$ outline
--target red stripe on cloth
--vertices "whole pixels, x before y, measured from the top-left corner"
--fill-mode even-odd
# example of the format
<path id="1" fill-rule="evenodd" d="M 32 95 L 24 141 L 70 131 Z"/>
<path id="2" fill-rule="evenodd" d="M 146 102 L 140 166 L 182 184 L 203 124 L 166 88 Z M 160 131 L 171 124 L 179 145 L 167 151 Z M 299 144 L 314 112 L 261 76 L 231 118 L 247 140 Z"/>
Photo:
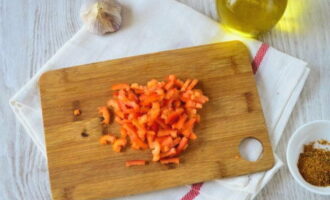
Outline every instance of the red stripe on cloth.
<path id="1" fill-rule="evenodd" d="M 253 61 L 252 60 L 252 65 L 253 73 L 255 74 L 257 71 L 266 53 L 269 48 L 269 45 L 264 43 L 260 46 L 260 47 Z"/>
<path id="2" fill-rule="evenodd" d="M 269 48 L 269 45 L 264 43 L 260 46 L 260 47 L 253 61 L 252 60 L 252 65 L 253 73 L 255 74 L 257 71 L 266 53 Z M 200 193 L 201 188 L 203 185 L 203 183 L 198 183 L 192 185 L 190 190 L 180 199 L 183 200 L 194 200 Z"/>
<path id="3" fill-rule="evenodd" d="M 186 195 L 182 197 L 181 200 L 193 200 L 199 195 L 201 187 L 202 187 L 203 183 L 196 183 L 198 184 L 193 184 L 191 187 L 190 191 L 189 192 L 185 194 Z"/>

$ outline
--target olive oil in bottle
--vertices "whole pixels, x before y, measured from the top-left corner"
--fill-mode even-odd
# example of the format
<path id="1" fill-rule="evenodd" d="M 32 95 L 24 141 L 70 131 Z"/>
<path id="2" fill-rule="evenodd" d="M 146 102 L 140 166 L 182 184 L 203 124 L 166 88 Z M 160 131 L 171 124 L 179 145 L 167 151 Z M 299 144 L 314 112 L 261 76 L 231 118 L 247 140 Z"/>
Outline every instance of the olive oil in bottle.
<path id="1" fill-rule="evenodd" d="M 285 10 L 287 4 L 287 0 L 217 0 L 217 7 L 218 13 L 221 19 L 222 24 L 227 28 L 235 32 L 238 32 L 247 36 L 256 36 L 260 33 L 265 32 L 271 29 L 279 20 L 283 14 Z"/>

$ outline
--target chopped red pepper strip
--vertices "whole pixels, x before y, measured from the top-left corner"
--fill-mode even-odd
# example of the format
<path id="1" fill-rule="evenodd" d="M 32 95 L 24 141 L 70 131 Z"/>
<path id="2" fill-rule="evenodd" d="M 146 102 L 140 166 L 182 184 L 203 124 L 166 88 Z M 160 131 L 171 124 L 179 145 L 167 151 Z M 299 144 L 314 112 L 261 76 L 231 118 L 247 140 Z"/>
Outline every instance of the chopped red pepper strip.
<path id="1" fill-rule="evenodd" d="M 196 79 L 192 80 L 192 81 L 186 89 L 187 90 L 191 90 L 197 85 L 198 81 L 199 80 Z"/>
<path id="2" fill-rule="evenodd" d="M 127 84 L 121 83 L 123 84 L 116 84 L 112 85 L 111 89 L 113 90 L 117 90 L 128 89 L 130 88 L 128 84 Z"/>
<path id="3" fill-rule="evenodd" d="M 182 138 L 179 137 L 175 138 L 173 142 L 173 146 L 176 146 L 180 143 L 181 139 Z"/>
<path id="4" fill-rule="evenodd" d="M 79 109 L 74 109 L 73 113 L 75 117 L 76 116 L 79 116 L 81 114 L 81 110 Z"/>
<path id="5" fill-rule="evenodd" d="M 182 87 L 181 86 L 181 91 L 186 91 L 186 90 L 190 84 L 191 82 L 190 78 L 189 80 L 188 78 L 184 83 Z"/>
<path id="6" fill-rule="evenodd" d="M 163 136 L 172 136 L 174 138 L 178 137 L 177 136 L 177 130 L 167 129 L 165 130 L 159 130 L 157 135 L 160 137 Z"/>
<path id="7" fill-rule="evenodd" d="M 160 158 L 162 159 L 167 157 L 171 157 L 176 155 L 176 149 L 174 148 L 172 148 L 168 151 L 160 154 Z"/>
<path id="8" fill-rule="evenodd" d="M 153 151 L 152 149 L 153 159 L 151 160 L 155 161 L 158 161 L 160 158 L 160 153 L 161 147 L 158 141 L 155 141 L 152 145 L 152 147 Z"/>
<path id="9" fill-rule="evenodd" d="M 118 139 L 114 141 L 116 142 L 114 142 L 112 147 L 115 152 L 121 152 L 122 148 L 126 146 L 127 142 L 125 139 L 121 138 Z"/>
<path id="10" fill-rule="evenodd" d="M 147 163 L 147 161 L 145 160 L 129 160 L 131 161 L 126 161 L 126 167 L 137 166 L 146 165 Z"/>
<path id="11" fill-rule="evenodd" d="M 108 134 L 103 136 L 99 139 L 99 143 L 102 144 L 113 144 L 115 142 L 116 138 L 115 136 L 111 134 Z"/>
<path id="12" fill-rule="evenodd" d="M 183 137 L 180 142 L 177 148 L 176 147 L 177 155 L 178 155 L 183 151 L 188 142 L 188 138 L 184 137 Z"/>
<path id="13" fill-rule="evenodd" d="M 105 106 L 101 106 L 103 107 L 99 107 L 98 110 L 99 114 L 103 117 L 102 123 L 105 124 L 110 124 L 110 113 L 107 107 Z"/>

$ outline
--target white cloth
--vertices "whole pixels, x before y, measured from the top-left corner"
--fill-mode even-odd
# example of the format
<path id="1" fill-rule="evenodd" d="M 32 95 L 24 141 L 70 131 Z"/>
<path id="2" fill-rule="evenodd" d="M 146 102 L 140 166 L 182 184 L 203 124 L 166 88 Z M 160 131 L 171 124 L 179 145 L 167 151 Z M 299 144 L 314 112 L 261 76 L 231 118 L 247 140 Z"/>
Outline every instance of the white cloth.
<path id="1" fill-rule="evenodd" d="M 83 28 L 58 51 L 25 86 L 21 88 L 17 94 L 11 98 L 10 104 L 17 117 L 40 150 L 46 157 L 39 93 L 37 83 L 39 76 L 45 71 L 82 64 L 159 51 L 186 47 L 234 39 L 243 41 L 250 50 L 252 59 L 256 54 L 261 44 L 256 40 L 239 38 L 228 33 L 217 23 L 182 4 L 172 0 L 153 1 L 147 0 L 122 0 L 121 2 L 124 7 L 122 28 L 118 32 L 104 36 L 92 35 Z M 275 149 L 308 75 L 309 71 L 304 62 L 273 49 L 269 48 L 255 76 L 257 85 L 271 141 Z M 218 200 L 227 199 L 252 199 L 273 176 L 283 163 L 276 156 L 276 164 L 270 171 L 233 178 L 208 182 L 203 185 L 196 195 L 187 199 L 214 199 Z M 190 189 L 189 185 L 120 199 L 154 199 L 181 199 Z"/>

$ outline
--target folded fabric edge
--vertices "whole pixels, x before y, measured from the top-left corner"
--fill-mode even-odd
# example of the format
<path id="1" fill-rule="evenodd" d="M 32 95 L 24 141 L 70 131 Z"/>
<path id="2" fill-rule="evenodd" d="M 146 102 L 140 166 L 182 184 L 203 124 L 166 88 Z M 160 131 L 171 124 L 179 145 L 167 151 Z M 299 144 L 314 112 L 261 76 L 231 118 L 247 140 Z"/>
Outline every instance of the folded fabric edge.
<path id="1" fill-rule="evenodd" d="M 309 71 L 309 68 L 305 67 L 307 66 L 307 63 L 303 61 L 296 58 L 290 56 L 292 60 L 292 61 L 286 64 L 285 66 L 293 66 L 296 68 L 301 68 L 302 70 L 298 77 L 293 80 L 289 80 L 294 82 L 293 86 L 294 85 L 288 93 L 290 94 L 287 98 L 285 102 L 285 107 L 284 105 L 281 111 L 280 110 L 280 115 L 278 116 L 277 121 L 274 122 L 273 129 L 270 131 L 274 132 L 274 131 L 278 126 L 279 123 L 278 123 L 282 118 L 285 113 L 287 118 L 292 115 L 291 114 L 295 103 L 288 108 L 289 101 L 292 97 L 294 93 L 300 94 L 302 88 L 298 88 L 298 90 L 297 91 L 297 87 L 302 80 L 304 86 L 304 84 L 306 79 L 304 79 L 304 75 L 306 70 Z M 279 52 L 279 51 L 273 48 L 273 50 Z M 277 132 L 275 132 L 275 136 Z M 294 99 L 297 100 L 297 99 L 298 98 Z M 292 101 L 295 102 L 297 101 Z"/>
<path id="2" fill-rule="evenodd" d="M 24 115 L 19 112 L 19 107 L 15 104 L 17 104 L 14 100 L 10 100 L 10 102 L 9 104 L 15 115 L 18 119 L 18 120 L 22 125 L 26 131 L 28 135 L 29 135 L 33 142 L 37 147 L 45 158 L 47 159 L 46 153 L 44 147 L 39 139 L 40 138 L 35 137 L 36 134 L 33 133 L 33 129 L 28 125 L 30 124 L 26 122 Z"/>
<path id="3" fill-rule="evenodd" d="M 286 126 L 286 125 L 290 118 L 297 101 L 304 87 L 306 81 L 310 72 L 310 70 L 307 66 L 307 64 L 306 62 L 305 69 L 305 70 L 296 86 L 294 90 L 295 92 L 292 93 L 284 109 L 284 112 L 282 112 L 280 119 L 275 127 L 274 131 L 275 133 L 282 132 L 283 132 Z M 278 137 L 274 138 L 274 139 L 275 151 L 280 140 L 281 139 L 282 133 L 280 137 Z M 283 117 L 283 113 L 290 113 L 284 116 Z"/>
<path id="4" fill-rule="evenodd" d="M 281 168 L 282 168 L 284 164 L 279 157 L 275 154 L 275 158 L 279 160 L 279 165 L 274 167 L 277 167 L 274 170 L 273 174 L 266 174 L 268 173 L 267 171 L 259 184 L 258 188 L 257 188 L 256 192 L 252 193 L 251 194 L 246 200 L 251 200 L 255 198 L 265 186 L 265 185 L 269 183 L 269 182 L 272 178 L 280 169 Z M 272 177 L 269 177 L 270 176 Z"/>

